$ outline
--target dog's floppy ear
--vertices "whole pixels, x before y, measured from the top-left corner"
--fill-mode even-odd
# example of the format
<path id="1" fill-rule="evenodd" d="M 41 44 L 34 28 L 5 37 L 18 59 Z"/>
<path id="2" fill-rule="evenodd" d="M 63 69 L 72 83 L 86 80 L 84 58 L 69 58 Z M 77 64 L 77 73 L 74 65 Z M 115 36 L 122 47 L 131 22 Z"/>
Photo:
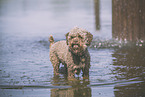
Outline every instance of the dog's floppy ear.
<path id="1" fill-rule="evenodd" d="M 68 46 L 68 39 L 69 31 L 66 35 L 65 33 L 66 38 L 66 42 Z"/>
<path id="2" fill-rule="evenodd" d="M 87 41 L 86 39 L 87 44 L 86 42 L 87 46 L 90 46 L 91 42 L 92 42 L 93 36 L 90 32 L 87 32 L 86 37 L 87 35 Z"/>

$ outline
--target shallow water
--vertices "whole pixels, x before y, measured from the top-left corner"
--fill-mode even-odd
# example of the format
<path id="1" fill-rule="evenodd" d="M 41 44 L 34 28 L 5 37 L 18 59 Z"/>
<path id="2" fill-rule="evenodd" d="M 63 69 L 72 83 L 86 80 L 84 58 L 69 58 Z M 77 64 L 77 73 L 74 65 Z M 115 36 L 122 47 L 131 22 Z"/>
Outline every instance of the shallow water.
<path id="1" fill-rule="evenodd" d="M 69 97 L 94 97 L 98 96 L 103 97 L 123 97 L 121 96 L 130 97 L 145 97 L 145 52 L 145 46 L 142 40 L 136 43 L 122 43 L 118 41 L 112 39 L 111 35 L 111 27 L 112 29 L 111 20 L 111 0 L 101 0 L 100 9 L 100 30 L 96 30 L 95 25 L 95 21 L 94 4 L 93 0 L 76 0 L 78 1 L 70 0 L 64 0 L 60 1 L 56 0 L 12 0 L 0 0 L 0 66 L 0 96 L 5 97 L 10 97 L 8 96 L 17 97 L 51 97 Z M 65 75 L 61 75 L 58 77 L 53 77 L 53 68 L 51 63 L 49 60 L 49 48 L 48 37 L 51 33 L 53 35 L 56 41 L 65 39 L 65 34 L 74 26 L 82 27 L 88 30 L 94 35 L 94 39 L 91 46 L 89 50 L 91 56 L 91 60 L 90 77 L 89 81 L 84 81 L 80 75 L 77 77 L 78 81 L 68 81 Z"/>

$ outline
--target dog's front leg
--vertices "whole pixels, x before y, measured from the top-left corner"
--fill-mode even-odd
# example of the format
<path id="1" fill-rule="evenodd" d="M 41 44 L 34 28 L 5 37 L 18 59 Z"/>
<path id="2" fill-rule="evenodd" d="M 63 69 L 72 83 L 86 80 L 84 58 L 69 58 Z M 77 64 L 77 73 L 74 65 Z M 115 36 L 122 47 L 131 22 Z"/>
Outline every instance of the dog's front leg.
<path id="1" fill-rule="evenodd" d="M 83 68 L 82 72 L 83 70 L 83 79 L 89 79 L 89 65 L 87 65 Z"/>
<path id="2" fill-rule="evenodd" d="M 70 67 L 66 70 L 68 70 L 68 80 L 75 80 L 75 77 L 73 69 Z"/>

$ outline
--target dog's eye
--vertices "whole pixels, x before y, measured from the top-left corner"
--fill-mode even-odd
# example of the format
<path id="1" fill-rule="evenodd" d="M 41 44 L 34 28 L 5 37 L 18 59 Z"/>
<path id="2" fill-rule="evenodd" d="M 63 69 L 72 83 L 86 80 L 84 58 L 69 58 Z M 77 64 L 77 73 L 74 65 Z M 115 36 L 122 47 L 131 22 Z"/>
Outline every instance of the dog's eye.
<path id="1" fill-rule="evenodd" d="M 75 38 L 73 37 L 75 36 L 71 36 L 71 39 Z"/>
<path id="2" fill-rule="evenodd" d="M 82 39 L 83 39 L 83 38 L 80 34 L 78 37 Z"/>

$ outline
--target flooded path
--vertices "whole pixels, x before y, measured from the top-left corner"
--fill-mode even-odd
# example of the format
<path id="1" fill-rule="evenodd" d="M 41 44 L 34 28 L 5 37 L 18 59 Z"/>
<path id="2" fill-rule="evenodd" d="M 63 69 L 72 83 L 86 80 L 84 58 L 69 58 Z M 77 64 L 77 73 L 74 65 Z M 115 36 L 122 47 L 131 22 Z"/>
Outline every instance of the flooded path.
<path id="1" fill-rule="evenodd" d="M 78 1 L 70 0 L 29 0 L 0 0 L 0 96 L 3 97 L 58 97 L 66 97 L 123 97 L 121 96 L 130 97 L 145 97 L 145 52 L 145 46 L 144 41 L 140 41 L 136 43 L 122 43 L 118 41 L 112 39 L 112 35 L 111 4 L 111 0 L 101 0 L 100 5 L 100 30 L 96 30 L 95 17 L 94 0 L 76 0 Z M 68 81 L 64 75 L 60 75 L 59 77 L 53 77 L 53 68 L 51 63 L 49 60 L 49 47 L 48 36 L 52 34 L 56 41 L 63 40 L 65 39 L 65 35 L 73 26 L 76 26 L 84 28 L 91 32 L 95 36 L 91 46 L 89 50 L 91 56 L 90 81 L 85 81 L 79 76 L 77 81 Z"/>

